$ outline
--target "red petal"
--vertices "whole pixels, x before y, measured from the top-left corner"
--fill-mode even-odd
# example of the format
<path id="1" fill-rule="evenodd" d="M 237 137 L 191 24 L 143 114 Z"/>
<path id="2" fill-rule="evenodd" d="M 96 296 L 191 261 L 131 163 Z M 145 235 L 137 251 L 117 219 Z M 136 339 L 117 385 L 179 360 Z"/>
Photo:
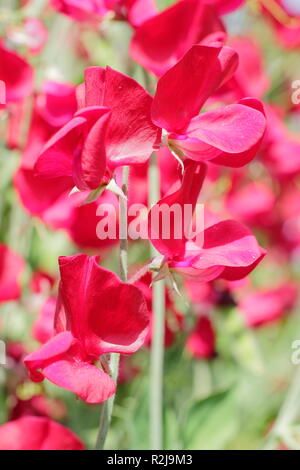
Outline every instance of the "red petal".
<path id="1" fill-rule="evenodd" d="M 170 132 L 182 133 L 188 125 L 193 117 L 197 115 L 205 102 L 215 89 L 222 83 L 231 76 L 237 65 L 237 55 L 231 48 L 225 48 L 222 54 L 222 46 L 216 46 L 194 45 L 186 54 L 175 66 L 163 75 L 158 82 L 156 94 L 153 101 L 152 112 L 152 118 L 154 123 Z"/>
<path id="2" fill-rule="evenodd" d="M 33 371 L 39 369 L 43 369 L 46 365 L 54 360 L 58 359 L 61 355 L 65 353 L 71 348 L 73 341 L 73 335 L 69 332 L 63 332 L 58 334 L 52 338 L 40 348 L 32 353 L 28 355 L 24 358 L 24 362 L 28 369 Z"/>
<path id="3" fill-rule="evenodd" d="M 0 76 L 0 80 L 5 83 L 6 91 L 6 101 L 11 102 L 20 101 L 29 96 L 33 88 L 33 68 L 20 56 L 13 51 L 6 49 L 0 41 L 0 61 L 1 65 Z"/>
<path id="4" fill-rule="evenodd" d="M 211 162 L 219 165 L 223 165 L 236 168 L 244 166 L 250 162 L 256 155 L 259 149 L 264 136 L 264 132 L 266 128 L 266 124 L 264 107 L 261 101 L 254 98 L 244 98 L 239 101 L 239 104 L 242 105 L 247 106 L 261 113 L 263 117 L 264 121 L 263 122 L 261 116 L 258 120 L 261 124 L 263 131 L 263 133 L 261 137 L 252 147 L 245 151 L 240 153 L 230 153 L 222 152 L 216 157 L 211 160 Z"/>
<path id="5" fill-rule="evenodd" d="M 105 144 L 107 128 L 111 116 L 109 108 L 99 107 L 100 108 L 93 107 L 95 108 L 88 108 L 80 111 L 80 116 L 83 116 L 87 118 L 87 123 L 91 123 L 95 119 L 93 115 L 96 114 L 96 121 L 90 129 L 84 129 L 86 136 L 81 154 L 75 155 L 73 163 L 73 177 L 77 187 L 84 190 L 99 188 L 106 170 L 106 146 Z"/>
<path id="6" fill-rule="evenodd" d="M 0 244 L 0 303 L 5 301 L 18 299 L 21 295 L 20 278 L 25 266 L 23 259 L 19 255 L 14 252 L 7 246 L 3 244 Z"/>
<path id="7" fill-rule="evenodd" d="M 106 85 L 104 101 L 104 105 L 110 108 L 112 112 L 112 116 L 108 131 L 107 140 L 107 156 L 112 167 L 138 163 L 142 163 L 148 160 L 153 150 L 153 147 L 158 137 L 158 128 L 152 123 L 151 116 L 151 107 L 153 99 L 145 90 L 145 89 L 134 80 L 108 67 L 106 70 Z"/>
<path id="8" fill-rule="evenodd" d="M 7 423 L 0 427 L 0 449 L 3 450 L 82 450 L 84 447 L 82 443 L 76 435 L 67 428 L 45 417 L 25 416 L 21 418 Z"/>
<path id="9" fill-rule="evenodd" d="M 106 400 L 116 392 L 116 385 L 108 374 L 104 372 L 95 366 L 87 362 L 80 362 L 77 360 L 73 361 L 72 359 L 62 359 L 52 363 L 44 368 L 43 371 L 44 376 L 53 383 L 76 394 L 79 397 L 87 403 L 93 404 L 102 402 Z"/>
<path id="10" fill-rule="evenodd" d="M 95 66 L 93 67 L 89 67 L 85 69 L 84 76 L 84 82 L 85 104 L 86 107 L 93 106 L 103 106 L 104 102 L 105 85 L 106 75 L 106 71 L 104 68 Z M 83 90 L 80 90 L 81 94 Z"/>
<path id="11" fill-rule="evenodd" d="M 142 346 L 147 332 L 149 319 L 145 300 L 140 290 L 134 286 L 122 283 L 115 274 L 97 265 L 97 258 L 84 255 L 77 255 L 69 257 L 59 257 L 61 277 L 61 293 L 71 330 L 74 336 L 82 342 L 88 355 L 93 355 L 97 357 L 103 352 L 114 352 L 133 353 Z"/>
<path id="12" fill-rule="evenodd" d="M 132 39 L 130 47 L 131 55 L 135 61 L 139 63 L 147 69 L 160 76 L 177 63 L 188 50 L 189 48 L 198 43 L 207 35 L 216 31 L 221 31 L 225 29 L 213 9 L 198 0 L 182 0 L 144 22 L 136 31 Z"/>
<path id="13" fill-rule="evenodd" d="M 37 175 L 49 178 L 54 178 L 62 176 L 72 176 L 73 156 L 79 151 L 78 148 L 81 142 L 83 129 L 86 124 L 86 120 L 82 117 L 75 117 L 55 134 L 47 143 L 40 155 L 36 163 L 35 168 Z"/>
<path id="14" fill-rule="evenodd" d="M 216 149 L 218 153 L 237 154 L 241 154 L 250 150 L 260 142 L 265 131 L 266 121 L 264 115 L 260 112 L 250 107 L 239 104 L 233 104 L 208 112 L 199 115 L 192 120 L 186 131 L 186 139 L 182 140 L 173 139 L 176 146 L 184 150 L 186 155 L 195 160 L 201 160 L 210 159 L 216 156 Z"/>

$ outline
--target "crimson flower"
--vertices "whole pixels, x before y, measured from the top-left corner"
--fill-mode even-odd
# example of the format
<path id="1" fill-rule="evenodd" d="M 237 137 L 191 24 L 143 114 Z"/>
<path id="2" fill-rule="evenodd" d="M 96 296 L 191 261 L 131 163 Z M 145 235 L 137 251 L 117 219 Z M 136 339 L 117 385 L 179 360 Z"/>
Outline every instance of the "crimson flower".
<path id="1" fill-rule="evenodd" d="M 190 206 L 194 209 L 205 177 L 206 169 L 205 164 L 198 164 L 189 160 L 185 170 L 181 186 L 177 191 L 161 199 L 151 210 L 148 217 L 149 227 L 149 237 L 152 243 L 163 256 L 162 266 L 167 263 L 169 269 L 174 270 L 184 275 L 206 282 L 219 278 L 230 280 L 238 280 L 249 274 L 265 255 L 265 251 L 259 246 L 255 238 L 245 226 L 234 220 L 227 220 L 205 225 L 202 230 L 192 238 L 188 237 L 186 231 L 186 218 L 185 213 L 186 207 Z M 177 232 L 179 223 L 175 216 L 171 221 L 170 232 L 168 238 L 164 234 L 165 227 L 162 221 L 162 207 L 173 208 L 177 206 L 181 208 L 181 237 Z M 159 218 L 153 215 L 159 213 Z"/>
<path id="2" fill-rule="evenodd" d="M 63 176 L 72 178 L 75 185 L 82 190 L 98 188 L 103 181 L 106 171 L 124 165 L 140 164 L 146 161 L 151 155 L 159 130 L 152 122 L 150 113 L 152 101 L 152 97 L 135 80 L 109 68 L 91 67 L 85 71 L 85 85 L 78 88 L 78 96 L 81 109 L 75 114 L 74 118 L 52 137 L 44 148 L 36 164 L 36 171 L 38 175 L 53 178 Z"/>
<path id="3" fill-rule="evenodd" d="M 26 60 L 14 51 L 8 49 L 0 40 L 0 61 L 1 65 L 0 76 L 0 80 L 4 82 L 6 94 L 6 103 L 15 102 L 20 102 L 30 95 L 33 89 L 33 69 Z"/>
<path id="4" fill-rule="evenodd" d="M 189 352 L 193 357 L 198 358 L 202 358 L 206 359 L 211 358 L 215 355 L 215 346 L 216 336 L 214 328 L 212 323 L 209 317 L 205 315 L 201 315 L 197 322 L 195 329 L 190 333 L 187 339 L 186 347 Z"/>
<path id="5" fill-rule="evenodd" d="M 50 0 L 52 7 L 76 21 L 94 24 L 98 22 L 109 12 L 113 12 L 116 19 L 125 20 L 129 22 L 134 27 L 139 25 L 158 12 L 153 1 L 154 0 L 83 0 Z"/>
<path id="6" fill-rule="evenodd" d="M 0 244 L 0 303 L 10 300 L 14 300 L 19 298 L 21 294 L 20 278 L 24 270 L 25 266 L 24 260 L 7 246 L 3 244 Z"/>
<path id="7" fill-rule="evenodd" d="M 268 289 L 263 289 L 256 291 L 250 293 L 243 298 L 239 304 L 239 308 L 243 315 L 248 326 L 253 327 L 257 327 L 276 322 L 290 312 L 295 305 L 298 295 L 297 289 L 296 285 L 290 282 L 286 282 L 276 287 Z"/>
<path id="8" fill-rule="evenodd" d="M 101 355 L 114 352 L 118 353 L 131 354 L 135 352 L 142 346 L 147 334 L 149 320 L 146 302 L 142 293 L 137 287 L 123 283 L 115 274 L 101 267 L 97 263 L 98 258 L 81 254 L 69 257 L 60 257 L 59 261 L 61 277 L 60 290 L 60 299 L 58 303 L 55 324 L 56 335 L 36 351 L 26 356 L 24 360 L 33 381 L 39 382 L 46 378 L 57 385 L 71 391 L 88 403 L 99 403 L 106 400 L 115 393 L 115 384 L 108 373 L 94 365 Z"/>
<path id="9" fill-rule="evenodd" d="M 254 158 L 264 133 L 266 124 L 262 104 L 256 99 L 242 99 L 238 103 L 199 114 L 206 100 L 225 82 L 233 75 L 237 65 L 237 55 L 231 48 L 223 47 L 219 42 L 212 45 L 197 45 L 192 47 L 182 59 L 159 79 L 155 95 L 153 99 L 135 80 L 109 68 L 93 67 L 87 69 L 85 75 L 85 83 L 78 88 L 78 98 L 81 108 L 70 121 L 51 138 L 44 148 L 36 164 L 36 171 L 38 175 L 50 178 L 64 177 L 70 179 L 80 190 L 97 189 L 107 178 L 107 171 L 111 172 L 119 166 L 141 164 L 148 160 L 153 150 L 161 145 L 168 145 L 171 149 L 182 157 L 186 156 L 197 161 L 209 160 L 214 163 L 229 166 L 243 166 Z"/>
<path id="10" fill-rule="evenodd" d="M 151 17 L 137 28 L 133 36 L 130 46 L 130 52 L 133 59 L 155 75 L 160 76 L 177 63 L 182 57 L 194 44 L 198 44 L 206 37 L 213 33 L 217 33 L 224 32 L 224 27 L 218 16 L 216 10 L 207 2 L 196 0 L 181 0 L 172 5 L 168 8 Z"/>
<path id="11" fill-rule="evenodd" d="M 0 449 L 3 450 L 84 450 L 84 445 L 72 431 L 58 423 L 46 417 L 26 416 L 6 423 L 0 427 Z"/>
<path id="12" fill-rule="evenodd" d="M 210 111 L 199 113 L 206 101 L 218 88 L 232 77 L 238 64 L 238 57 L 234 50 L 228 47 L 223 47 L 218 43 L 207 45 L 194 45 L 180 61 L 159 79 L 152 107 L 152 119 L 155 124 L 165 130 L 164 139 L 175 152 L 197 161 L 209 160 L 213 163 L 236 167 L 243 166 L 254 158 L 264 134 L 266 125 L 263 107 L 259 100 L 248 98 L 242 99 L 236 104 L 221 107 Z"/>

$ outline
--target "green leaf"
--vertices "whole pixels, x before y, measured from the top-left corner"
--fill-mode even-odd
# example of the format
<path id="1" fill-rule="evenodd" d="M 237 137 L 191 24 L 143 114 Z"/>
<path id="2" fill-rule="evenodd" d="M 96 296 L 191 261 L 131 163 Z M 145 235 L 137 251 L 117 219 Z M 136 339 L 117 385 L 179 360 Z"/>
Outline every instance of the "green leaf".
<path id="1" fill-rule="evenodd" d="M 239 426 L 238 413 L 233 397 L 233 393 L 226 391 L 211 396 L 194 404 L 189 410 L 186 421 L 187 425 L 184 434 L 185 449 L 197 449 L 202 450 L 207 449 L 211 450 L 218 449 L 224 449 L 237 431 Z"/>

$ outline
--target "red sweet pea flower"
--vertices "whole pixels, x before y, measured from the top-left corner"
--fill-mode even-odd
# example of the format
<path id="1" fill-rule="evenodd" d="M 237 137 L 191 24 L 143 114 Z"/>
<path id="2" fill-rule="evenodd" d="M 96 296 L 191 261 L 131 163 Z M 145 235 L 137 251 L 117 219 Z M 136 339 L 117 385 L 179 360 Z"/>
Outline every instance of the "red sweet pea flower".
<path id="1" fill-rule="evenodd" d="M 287 282 L 275 288 L 260 290 L 249 294 L 241 300 L 239 307 L 245 318 L 247 325 L 251 327 L 258 327 L 267 324 L 276 322 L 291 311 L 295 304 L 298 296 L 298 290 L 295 284 Z"/>
<path id="2" fill-rule="evenodd" d="M 85 108 L 77 112 L 72 120 L 62 128 L 49 140 L 37 162 L 36 167 L 37 173 L 52 178 L 67 176 L 71 179 L 73 177 L 74 183 L 81 190 L 94 189 L 100 186 L 106 170 L 106 156 L 104 143 L 107 126 L 110 116 L 109 109 L 105 107 L 95 106 L 93 107 Z"/>
<path id="3" fill-rule="evenodd" d="M 33 70 L 28 62 L 15 52 L 5 47 L 2 41 L 0 41 L 0 61 L 1 65 L 0 74 L 0 80 L 5 83 L 6 97 L 6 103 L 14 102 L 18 102 L 29 96 L 33 89 Z"/>
<path id="4" fill-rule="evenodd" d="M 265 130 L 265 119 L 262 104 L 256 99 L 243 99 L 238 103 L 200 114 L 199 112 L 210 95 L 232 76 L 237 66 L 237 54 L 231 49 L 215 43 L 215 45 L 194 45 L 183 58 L 158 81 L 157 90 L 153 99 L 138 83 L 131 78 L 109 68 L 92 67 L 87 69 L 85 75 L 85 83 L 78 88 L 78 100 L 81 107 L 72 120 L 56 133 L 46 145 L 36 164 L 37 175 L 51 178 L 64 177 L 69 179 L 73 177 L 73 183 L 81 190 L 96 189 L 103 183 L 106 170 L 111 171 L 119 166 L 141 164 L 148 160 L 154 148 L 158 146 L 162 131 L 164 129 L 162 144 L 167 145 L 181 157 L 186 156 L 197 161 L 209 160 L 214 163 L 229 166 L 243 166 L 255 157 Z"/>
<path id="5" fill-rule="evenodd" d="M 18 299 L 21 295 L 20 278 L 25 268 L 25 264 L 23 260 L 19 255 L 14 252 L 7 246 L 3 244 L 0 244 L 0 303 L 5 301 Z"/>
<path id="6" fill-rule="evenodd" d="M 145 300 L 141 292 L 137 287 L 123 283 L 115 274 L 100 267 L 97 263 L 97 257 L 89 257 L 85 255 L 78 255 L 70 257 L 61 257 L 59 260 L 61 276 L 60 292 L 61 306 L 58 302 L 56 321 L 56 335 L 39 349 L 26 357 L 24 361 L 29 370 L 32 380 L 39 382 L 46 378 L 57 385 L 72 391 L 88 403 L 97 403 L 107 400 L 115 391 L 115 384 L 107 373 L 93 365 L 102 354 L 114 352 L 129 354 L 136 352 L 143 345 L 148 329 L 149 319 Z"/>
<path id="7" fill-rule="evenodd" d="M 39 417 L 27 416 L 16 420 L 8 422 L 0 427 L 0 449 L 3 450 L 84 450 L 84 445 L 74 433 L 67 428 L 46 417 Z"/>
<path id="8" fill-rule="evenodd" d="M 242 37 L 237 37 L 231 38 L 228 42 L 230 46 L 238 53 L 239 59 L 239 63 L 234 77 L 218 90 L 217 97 L 227 101 L 236 100 L 250 96 L 261 97 L 269 90 L 271 83 L 264 65 L 263 55 L 258 43 L 251 37 Z"/>
<path id="9" fill-rule="evenodd" d="M 12 402 L 13 405 L 9 415 L 10 420 L 14 420 L 26 416 L 36 416 L 45 417 L 53 419 L 65 419 L 67 415 L 67 410 L 65 404 L 61 401 L 57 399 L 49 398 L 43 395 L 35 395 L 28 399 L 24 400 L 14 395 Z"/>
<path id="10" fill-rule="evenodd" d="M 227 220 L 207 225 L 200 233 L 190 239 L 186 235 L 186 220 L 185 211 L 188 204 L 194 208 L 205 176 L 205 165 L 189 162 L 184 174 L 182 184 L 179 190 L 161 199 L 151 210 L 149 214 L 149 237 L 152 243 L 164 257 L 162 267 L 166 263 L 170 269 L 187 276 L 194 277 L 205 282 L 215 279 L 219 277 L 230 280 L 236 280 L 245 277 L 261 260 L 265 254 L 264 250 L 259 246 L 255 238 L 245 226 L 233 220 Z M 172 208 L 176 206 L 181 208 L 181 222 L 182 226 L 181 237 L 178 237 L 178 220 L 174 217 L 171 223 L 170 237 L 163 236 L 165 228 L 161 222 L 162 218 L 158 218 L 153 215 L 159 213 L 159 208 L 166 207 Z"/>
<path id="11" fill-rule="evenodd" d="M 80 86 L 78 90 L 78 97 L 81 108 L 70 122 L 63 127 L 46 145 L 37 162 L 36 169 L 38 175 L 53 178 L 62 176 L 67 177 L 73 177 L 73 182 L 80 190 L 97 189 L 103 181 L 107 169 L 111 170 L 119 166 L 139 164 L 147 161 L 152 152 L 160 130 L 152 123 L 150 113 L 152 98 L 135 80 L 109 68 L 91 67 L 86 70 L 84 87 Z"/>
<path id="12" fill-rule="evenodd" d="M 213 45 L 194 45 L 179 62 L 159 79 L 152 107 L 152 119 L 154 123 L 168 132 L 164 137 L 170 148 L 180 155 L 184 155 L 196 161 L 209 160 L 215 163 L 230 166 L 243 166 L 254 158 L 263 137 L 266 125 L 263 107 L 260 101 L 248 98 L 240 100 L 237 104 L 229 105 L 199 114 L 205 102 L 220 86 L 231 78 L 236 69 L 238 61 L 238 56 L 232 49 L 216 43 Z"/>
<path id="13" fill-rule="evenodd" d="M 223 32 L 224 28 L 215 11 L 211 6 L 202 1 L 196 0 L 181 0 L 173 5 L 144 22 L 135 32 L 130 47 L 130 51 L 132 58 L 157 76 L 161 76 L 171 67 L 176 64 L 189 49 L 189 48 L 203 40 L 207 36 L 215 32 Z"/>
<path id="14" fill-rule="evenodd" d="M 274 176 L 280 179 L 288 179 L 299 174 L 300 168 L 300 160 L 299 156 L 300 148 L 300 140 L 298 135 L 290 131 L 283 121 L 282 116 L 277 109 L 268 106 L 266 109 L 267 112 L 268 126 L 266 135 L 266 139 L 263 146 L 262 157 L 264 162 Z"/>
<path id="15" fill-rule="evenodd" d="M 54 328 L 54 322 L 56 307 L 56 298 L 51 297 L 45 301 L 42 306 L 39 316 L 33 325 L 32 330 L 32 336 L 38 341 L 43 344 L 47 342 L 55 333 Z"/>
<path id="16" fill-rule="evenodd" d="M 260 183 L 253 183 L 251 182 L 240 188 L 238 187 L 233 187 L 226 199 L 226 206 L 232 216 L 245 223 L 261 227 L 268 226 L 274 222 L 274 210 L 276 198 L 271 188 L 264 184 Z"/>
<path id="17" fill-rule="evenodd" d="M 216 337 L 213 325 L 209 317 L 203 314 L 198 320 L 197 324 L 193 332 L 189 335 L 187 340 L 186 347 L 189 352 L 193 357 L 198 358 L 202 358 L 207 359 L 212 358 L 215 354 L 215 341 Z"/>

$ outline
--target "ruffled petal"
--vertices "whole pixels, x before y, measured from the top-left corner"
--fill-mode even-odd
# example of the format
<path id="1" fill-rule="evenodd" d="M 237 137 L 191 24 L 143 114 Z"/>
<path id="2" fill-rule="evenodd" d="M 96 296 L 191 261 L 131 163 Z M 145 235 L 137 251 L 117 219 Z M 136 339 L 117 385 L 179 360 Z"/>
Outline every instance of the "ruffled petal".
<path id="1" fill-rule="evenodd" d="M 215 89 L 231 76 L 237 66 L 238 61 L 236 52 L 229 48 L 223 48 L 220 44 L 207 46 L 205 45 L 196 45 L 191 48 L 180 61 L 160 78 L 157 85 L 157 90 L 153 101 L 152 110 L 152 119 L 154 123 L 170 132 L 183 133 L 193 117 L 197 115 L 205 102 Z"/>
<path id="2" fill-rule="evenodd" d="M 165 72 L 177 63 L 188 50 L 189 48 L 198 43 L 206 36 L 217 31 L 223 31 L 224 27 L 213 8 L 204 4 L 198 0 L 183 0 L 178 2 L 156 15 L 146 21 L 137 28 L 131 42 L 130 48 L 130 52 L 133 59 L 147 69 L 151 71 L 158 76 L 162 76 Z"/>
<path id="3" fill-rule="evenodd" d="M 149 319 L 146 302 L 142 293 L 137 287 L 123 283 L 115 274 L 99 266 L 97 262 L 97 257 L 89 257 L 85 255 L 77 255 L 69 257 L 60 257 L 59 261 L 61 276 L 61 283 L 60 292 L 65 309 L 68 323 L 74 336 L 82 343 L 87 354 L 98 357 L 102 353 L 108 352 L 133 353 L 142 346 L 148 329 Z"/>

